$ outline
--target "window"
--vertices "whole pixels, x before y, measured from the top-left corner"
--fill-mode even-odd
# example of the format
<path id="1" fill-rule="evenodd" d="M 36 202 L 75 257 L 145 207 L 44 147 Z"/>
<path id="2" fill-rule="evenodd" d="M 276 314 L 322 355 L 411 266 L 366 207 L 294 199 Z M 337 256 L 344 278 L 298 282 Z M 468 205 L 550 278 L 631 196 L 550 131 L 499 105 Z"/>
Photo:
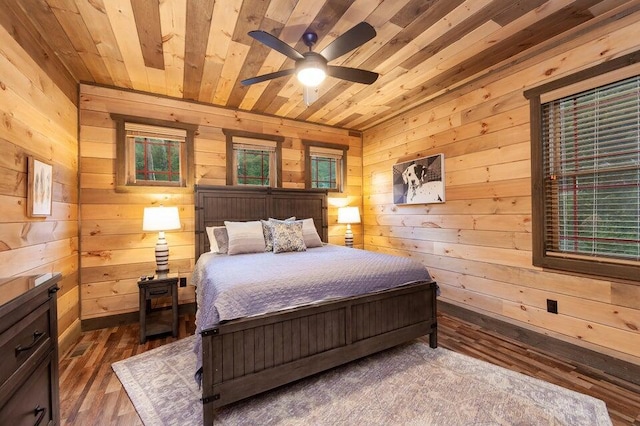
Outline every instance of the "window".
<path id="1" fill-rule="evenodd" d="M 563 90 L 559 84 L 524 94 L 531 98 L 532 116 L 533 254 L 534 265 L 556 269 L 628 279 L 637 279 L 640 262 L 640 76 L 634 75 L 638 70 L 619 70 L 604 76 L 597 72 L 601 66 L 578 75 L 569 81 L 574 83 L 573 90 Z M 581 75 L 598 79 L 580 79 Z"/>
<path id="2" fill-rule="evenodd" d="M 327 156 L 311 153 L 311 187 L 316 188 L 337 189 L 339 180 L 339 174 L 341 158 L 336 158 L 332 156 Z"/>
<path id="3" fill-rule="evenodd" d="M 342 192 L 346 185 L 346 163 L 348 146 L 303 140 L 303 144 L 305 148 L 305 186 L 308 188 L 316 188 Z"/>
<path id="4" fill-rule="evenodd" d="M 223 131 L 226 136 L 227 144 L 227 185 L 248 185 L 278 187 L 282 187 L 281 144 L 284 138 L 279 136 L 264 135 L 224 129 Z"/>
<path id="5" fill-rule="evenodd" d="M 270 186 L 273 181 L 271 172 L 274 170 L 273 163 L 275 158 L 272 154 L 275 150 L 270 147 L 264 147 L 249 145 L 242 146 L 234 144 L 235 169 L 234 184 L 241 185 L 247 185 Z"/>
<path id="6" fill-rule="evenodd" d="M 196 126 L 113 114 L 112 118 L 116 123 L 116 137 L 117 141 L 116 152 L 116 190 L 122 192 L 148 189 L 148 187 L 162 187 L 164 191 L 172 192 L 189 190 L 193 185 L 193 140 Z"/>

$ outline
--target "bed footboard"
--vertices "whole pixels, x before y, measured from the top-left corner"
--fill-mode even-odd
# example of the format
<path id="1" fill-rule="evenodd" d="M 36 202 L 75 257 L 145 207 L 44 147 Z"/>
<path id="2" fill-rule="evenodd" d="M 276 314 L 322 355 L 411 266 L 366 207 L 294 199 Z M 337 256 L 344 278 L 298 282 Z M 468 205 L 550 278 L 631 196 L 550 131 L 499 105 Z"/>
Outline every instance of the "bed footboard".
<path id="1" fill-rule="evenodd" d="M 422 282 L 373 294 L 348 298 L 255 317 L 231 321 L 203 331 L 203 393 L 204 425 L 212 424 L 216 408 L 377 352 L 428 334 L 431 348 L 437 346 L 436 302 L 436 282 Z"/>

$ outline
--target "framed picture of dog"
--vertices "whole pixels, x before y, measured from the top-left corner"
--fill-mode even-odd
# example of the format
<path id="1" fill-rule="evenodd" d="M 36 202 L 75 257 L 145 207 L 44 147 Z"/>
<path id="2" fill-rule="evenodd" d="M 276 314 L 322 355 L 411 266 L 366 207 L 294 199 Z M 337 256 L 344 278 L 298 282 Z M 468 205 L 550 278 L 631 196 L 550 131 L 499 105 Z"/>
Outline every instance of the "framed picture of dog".
<path id="1" fill-rule="evenodd" d="M 416 159 L 402 163 L 398 163 L 393 166 L 393 200 L 394 204 L 412 204 L 445 203 L 444 174 L 444 154 L 437 154 L 435 155 Z"/>

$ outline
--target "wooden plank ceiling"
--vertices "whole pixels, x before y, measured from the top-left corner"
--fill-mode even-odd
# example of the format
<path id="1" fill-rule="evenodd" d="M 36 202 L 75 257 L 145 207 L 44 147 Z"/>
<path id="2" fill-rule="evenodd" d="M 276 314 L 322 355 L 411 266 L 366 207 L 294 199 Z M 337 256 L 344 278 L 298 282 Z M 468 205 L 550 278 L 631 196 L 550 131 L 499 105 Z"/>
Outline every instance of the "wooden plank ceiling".
<path id="1" fill-rule="evenodd" d="M 633 1 L 611 0 L 217 0 L 2 0 L 20 21 L 28 22 L 78 81 L 138 90 L 228 107 L 359 130 L 364 130 L 459 85 L 472 80 L 537 48 L 553 43 L 554 37 L 618 6 Z M 293 61 L 252 39 L 246 33 L 257 28 L 271 33 L 303 53 L 306 49 L 300 38 L 306 30 L 317 32 L 319 39 L 313 50 L 319 51 L 337 37 L 361 21 L 371 23 L 378 35 L 367 44 L 329 63 L 376 71 L 381 75 L 373 85 L 351 83 L 329 77 L 320 86 L 319 99 L 308 107 L 303 103 L 302 90 L 294 75 L 246 87 L 239 83 L 245 78 L 293 67 Z"/>

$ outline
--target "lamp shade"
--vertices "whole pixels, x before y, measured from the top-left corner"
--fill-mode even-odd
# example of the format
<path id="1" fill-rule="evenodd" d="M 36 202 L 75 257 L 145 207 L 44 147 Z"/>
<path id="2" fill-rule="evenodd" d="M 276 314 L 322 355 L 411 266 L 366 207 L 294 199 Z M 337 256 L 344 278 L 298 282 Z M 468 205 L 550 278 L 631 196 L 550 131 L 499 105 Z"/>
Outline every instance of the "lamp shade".
<path id="1" fill-rule="evenodd" d="M 338 223 L 347 224 L 360 223 L 360 216 L 358 207 L 338 207 Z"/>
<path id="2" fill-rule="evenodd" d="M 148 207 L 144 208 L 143 225 L 143 231 L 163 231 L 179 229 L 181 228 L 178 209 L 177 207 L 166 207 L 161 206 L 157 207 Z"/>

